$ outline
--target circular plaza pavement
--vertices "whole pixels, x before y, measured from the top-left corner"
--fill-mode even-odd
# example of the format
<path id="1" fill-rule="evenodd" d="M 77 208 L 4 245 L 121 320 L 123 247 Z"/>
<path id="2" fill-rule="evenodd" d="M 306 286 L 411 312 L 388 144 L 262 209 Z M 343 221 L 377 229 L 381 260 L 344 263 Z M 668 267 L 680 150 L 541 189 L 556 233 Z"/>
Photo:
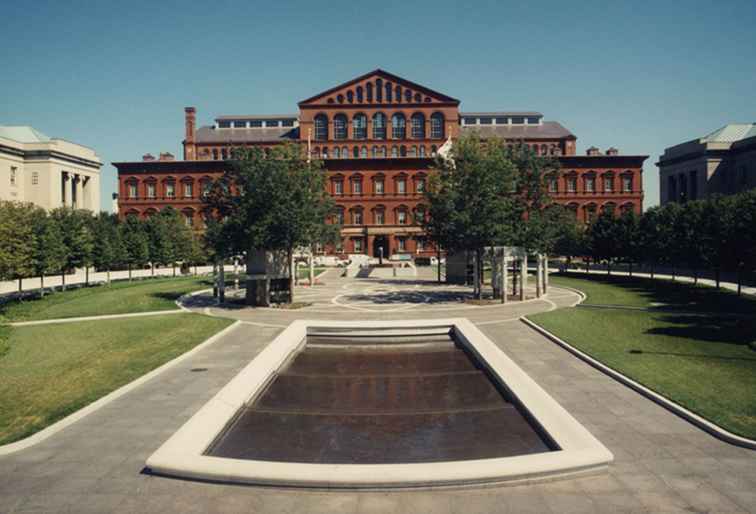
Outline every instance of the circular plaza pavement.
<path id="1" fill-rule="evenodd" d="M 582 513 L 756 513 L 756 459 L 753 451 L 724 443 L 583 362 L 518 320 L 523 315 L 576 304 L 580 297 L 572 291 L 552 286 L 545 298 L 502 304 L 473 305 L 466 303 L 471 289 L 435 283 L 430 270 L 421 270 L 417 280 L 340 278 L 335 270 L 321 276 L 322 285 L 297 288 L 295 300 L 310 304 L 297 310 L 244 307 L 240 305 L 216 306 L 211 296 L 203 293 L 186 300 L 185 307 L 198 312 L 239 319 L 243 322 L 196 353 L 38 444 L 13 454 L 0 457 L 0 513 L 38 512 L 199 513 L 382 513 L 489 514 L 498 512 L 549 514 Z M 145 468 L 145 460 L 271 342 L 289 322 L 298 319 L 345 320 L 391 320 L 458 317 L 468 318 L 615 455 L 606 474 L 528 485 L 469 487 L 461 489 L 369 491 L 316 490 L 207 483 L 152 475 Z M 533 282 L 527 296 L 534 297 Z"/>

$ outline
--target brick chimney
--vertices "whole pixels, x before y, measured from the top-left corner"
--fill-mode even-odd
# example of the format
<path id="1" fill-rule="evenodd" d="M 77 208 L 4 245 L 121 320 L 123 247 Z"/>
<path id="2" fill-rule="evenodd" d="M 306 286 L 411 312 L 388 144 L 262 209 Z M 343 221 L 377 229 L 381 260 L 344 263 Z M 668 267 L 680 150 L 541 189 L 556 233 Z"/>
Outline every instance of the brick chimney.
<path id="1" fill-rule="evenodd" d="M 155 161 L 155 157 L 151 154 L 149 153 L 143 155 L 143 161 L 146 162 L 151 161 Z"/>
<path id="2" fill-rule="evenodd" d="M 591 147 L 586 150 L 586 155 L 591 156 L 597 156 L 602 155 L 600 149 L 594 146 Z"/>
<path id="3" fill-rule="evenodd" d="M 159 156 L 159 161 L 174 161 L 175 159 L 174 155 L 169 152 L 161 152 Z"/>
<path id="4" fill-rule="evenodd" d="M 195 135 L 196 113 L 196 107 L 185 107 L 185 141 L 188 143 L 193 143 Z"/>
<path id="5" fill-rule="evenodd" d="M 610 148 L 606 150 L 606 155 L 611 156 L 615 156 L 619 155 L 619 151 L 618 149 L 614 147 L 610 147 Z"/>

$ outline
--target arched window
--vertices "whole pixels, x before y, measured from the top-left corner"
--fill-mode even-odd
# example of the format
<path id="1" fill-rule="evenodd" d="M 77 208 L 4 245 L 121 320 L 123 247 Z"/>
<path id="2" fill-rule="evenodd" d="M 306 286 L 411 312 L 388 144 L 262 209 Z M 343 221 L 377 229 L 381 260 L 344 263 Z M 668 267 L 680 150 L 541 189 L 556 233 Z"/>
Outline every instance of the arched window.
<path id="1" fill-rule="evenodd" d="M 340 149 L 338 146 L 333 148 L 333 156 L 336 160 L 337 159 L 341 157 L 340 153 Z"/>
<path id="2" fill-rule="evenodd" d="M 376 102 L 381 103 L 383 100 L 383 83 L 382 79 L 378 78 L 376 81 Z"/>
<path id="3" fill-rule="evenodd" d="M 425 118 L 423 114 L 419 113 L 414 113 L 411 118 L 411 135 L 413 139 L 425 139 Z"/>
<path id="4" fill-rule="evenodd" d="M 420 103 L 422 98 L 420 93 L 415 93 L 414 97 L 414 101 L 417 103 Z"/>
<path id="5" fill-rule="evenodd" d="M 400 156 L 402 157 L 406 157 L 407 155 L 407 149 L 405 145 L 401 145 L 400 148 Z"/>
<path id="6" fill-rule="evenodd" d="M 368 150 L 366 146 L 362 146 L 360 150 L 360 157 L 363 158 L 367 158 L 368 156 Z"/>
<path id="7" fill-rule="evenodd" d="M 419 145 L 419 157 L 423 158 L 424 157 L 426 156 L 425 152 L 425 148 L 422 144 L 420 147 Z"/>
<path id="8" fill-rule="evenodd" d="M 348 148 L 345 146 L 343 146 L 341 152 L 342 159 L 343 158 L 347 158 L 349 157 Z"/>
<path id="9" fill-rule="evenodd" d="M 348 91 L 347 92 L 347 99 L 348 103 L 353 103 L 354 101 L 354 93 L 350 90 Z"/>
<path id="10" fill-rule="evenodd" d="M 404 92 L 405 100 L 408 104 L 409 103 L 412 101 L 412 93 L 410 90 L 406 90 Z"/>
<path id="11" fill-rule="evenodd" d="M 347 117 L 343 114 L 337 114 L 333 119 L 334 139 L 347 139 Z"/>
<path id="12" fill-rule="evenodd" d="M 395 88 L 395 101 L 399 104 L 402 100 L 402 89 L 401 85 L 396 85 Z"/>
<path id="13" fill-rule="evenodd" d="M 367 139 L 367 119 L 366 115 L 362 113 L 354 114 L 352 125 L 353 123 L 353 139 Z"/>
<path id="14" fill-rule="evenodd" d="M 435 157 L 437 153 L 437 147 L 434 145 L 432 145 L 431 148 L 431 156 Z"/>
<path id="15" fill-rule="evenodd" d="M 366 85 L 366 98 L 367 102 L 373 102 L 373 84 L 369 82 Z"/>
<path id="16" fill-rule="evenodd" d="M 378 157 L 378 148 L 377 146 L 373 146 L 371 149 L 371 157 L 374 158 Z"/>
<path id="17" fill-rule="evenodd" d="M 373 139 L 386 139 L 386 117 L 384 113 L 378 112 L 373 115 L 372 120 L 372 135 Z"/>
<path id="18" fill-rule="evenodd" d="M 353 152 L 352 154 L 354 158 L 359 158 L 359 147 L 355 146 L 353 148 Z"/>
<path id="19" fill-rule="evenodd" d="M 374 224 L 377 225 L 385 225 L 385 208 L 382 206 L 378 206 L 373 210 Z"/>
<path id="20" fill-rule="evenodd" d="M 406 135 L 406 120 L 403 114 L 399 113 L 395 113 L 392 117 L 392 139 L 405 139 Z"/>
<path id="21" fill-rule="evenodd" d="M 398 147 L 394 145 L 394 146 L 391 147 L 391 157 L 393 158 L 398 157 Z"/>
<path id="22" fill-rule="evenodd" d="M 413 146 L 410 147 L 409 152 L 409 157 L 416 157 L 417 155 L 417 147 L 413 145 Z"/>
<path id="23" fill-rule="evenodd" d="M 322 149 L 322 153 L 321 155 L 323 159 L 327 159 L 329 156 L 329 152 L 327 147 L 323 147 Z"/>
<path id="24" fill-rule="evenodd" d="M 314 124 L 315 140 L 327 140 L 328 136 L 328 117 L 324 114 L 318 114 L 314 120 Z"/>
<path id="25" fill-rule="evenodd" d="M 444 135 L 444 115 L 438 112 L 431 115 L 431 138 L 436 139 L 443 139 Z"/>
<path id="26" fill-rule="evenodd" d="M 358 103 L 362 103 L 364 100 L 363 94 L 363 90 L 362 86 L 357 86 L 356 91 L 356 98 Z"/>
<path id="27" fill-rule="evenodd" d="M 222 148 L 221 151 L 221 159 L 223 160 L 227 160 L 228 158 L 228 152 L 226 148 Z"/>
<path id="28" fill-rule="evenodd" d="M 344 102 L 344 96 L 342 94 L 338 94 L 340 95 L 337 95 L 337 102 L 341 104 Z"/>
<path id="29" fill-rule="evenodd" d="M 361 207 L 358 207 L 351 210 L 351 224 L 356 225 L 361 225 L 363 222 L 363 211 Z"/>
<path id="30" fill-rule="evenodd" d="M 213 160 L 218 160 L 219 155 L 218 150 L 219 149 L 214 148 L 212 151 Z"/>
<path id="31" fill-rule="evenodd" d="M 392 85 L 389 81 L 385 85 L 385 90 L 386 102 L 391 103 L 392 101 L 393 96 L 392 94 L 393 90 Z"/>
<path id="32" fill-rule="evenodd" d="M 320 155 L 320 147 L 317 147 L 317 146 L 313 148 L 312 153 L 312 157 L 318 158 Z"/>
<path id="33" fill-rule="evenodd" d="M 379 149 L 379 156 L 384 158 L 387 157 L 387 149 L 385 146 L 381 146 Z"/>
<path id="34" fill-rule="evenodd" d="M 344 208 L 342 207 L 336 207 L 333 217 L 334 224 L 344 225 Z"/>
<path id="35" fill-rule="evenodd" d="M 546 155 L 548 154 L 547 145 L 543 144 L 542 144 L 540 148 L 540 154 L 545 156 Z"/>

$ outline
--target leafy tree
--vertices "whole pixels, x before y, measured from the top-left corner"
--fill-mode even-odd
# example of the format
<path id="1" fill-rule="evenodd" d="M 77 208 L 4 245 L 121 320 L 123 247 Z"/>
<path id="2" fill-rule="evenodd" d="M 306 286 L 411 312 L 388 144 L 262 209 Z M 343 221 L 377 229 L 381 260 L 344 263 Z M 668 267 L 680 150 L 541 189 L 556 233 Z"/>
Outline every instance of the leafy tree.
<path id="1" fill-rule="evenodd" d="M 132 268 L 136 266 L 140 267 L 149 261 L 149 245 L 148 236 L 145 227 L 145 223 L 134 216 L 128 216 L 120 226 L 120 235 L 123 242 L 125 262 L 128 266 L 129 280 L 132 280 Z"/>
<path id="2" fill-rule="evenodd" d="M 640 234 L 640 220 L 633 210 L 627 210 L 620 215 L 619 219 L 616 220 L 617 248 L 617 258 L 629 264 L 629 273 L 631 277 L 633 273 L 633 264 L 638 263 L 642 258 L 642 250 Z"/>
<path id="3" fill-rule="evenodd" d="M 40 276 L 41 295 L 44 296 L 44 276 L 55 273 L 61 273 L 68 263 L 69 253 L 59 222 L 55 217 L 45 215 L 43 211 L 42 215 L 36 217 L 34 225 L 35 239 L 36 244 L 35 253 L 35 273 Z"/>
<path id="4" fill-rule="evenodd" d="M 428 215 L 422 226 L 430 239 L 450 252 L 471 250 L 475 253 L 477 262 L 481 264 L 484 248 L 508 241 L 514 241 L 517 236 L 517 221 L 521 220 L 522 206 L 517 199 L 516 169 L 509 152 L 501 139 L 492 139 L 483 143 L 476 134 L 460 137 L 452 147 L 449 158 L 438 158 L 437 163 L 437 172 L 432 175 L 424 195 Z M 482 266 L 478 266 L 479 272 L 475 279 L 475 293 L 478 298 L 482 298 Z"/>
<path id="5" fill-rule="evenodd" d="M 165 227 L 168 239 L 168 243 L 165 248 L 166 252 L 165 256 L 167 260 L 164 264 L 171 264 L 174 277 L 176 273 L 176 262 L 186 260 L 189 256 L 191 251 L 193 235 L 191 230 L 187 225 L 183 216 L 177 211 L 170 206 L 162 210 L 159 216 L 162 220 Z"/>
<path id="6" fill-rule="evenodd" d="M 172 248 L 172 243 L 167 222 L 167 216 L 160 214 L 150 216 L 143 224 L 148 243 L 148 259 L 150 263 L 151 275 L 154 276 L 156 266 L 165 265 L 170 262 L 173 251 Z"/>
<path id="7" fill-rule="evenodd" d="M 615 216 L 612 212 L 604 211 L 590 225 L 588 231 L 588 238 L 591 257 L 598 262 L 604 261 L 607 265 L 607 271 L 611 274 L 611 265 L 618 256 L 618 244 L 620 233 L 618 229 L 619 225 Z"/>
<path id="8" fill-rule="evenodd" d="M 93 253 L 93 263 L 97 270 L 105 270 L 107 274 L 107 283 L 110 284 L 110 272 L 113 267 L 120 265 L 126 261 L 126 252 L 119 228 L 118 215 L 101 212 L 94 220 L 93 227 L 94 236 L 95 234 Z"/>
<path id="9" fill-rule="evenodd" d="M 333 204 L 325 186 L 325 175 L 320 161 L 307 162 L 299 145 L 286 144 L 274 149 L 267 155 L 260 148 L 242 149 L 235 151 L 233 165 L 214 186 L 207 200 L 209 209 L 224 221 L 219 229 L 226 234 L 220 241 L 230 240 L 236 253 L 254 249 L 286 252 L 291 269 L 294 248 L 308 247 L 321 241 L 333 229 L 325 226 Z M 290 294 L 289 299 L 293 301 L 293 273 L 289 281 Z"/>
<path id="10" fill-rule="evenodd" d="M 91 212 L 86 210 L 77 210 L 66 207 L 61 207 L 53 210 L 50 215 L 58 222 L 66 246 L 68 250 L 66 265 L 61 274 L 63 289 L 66 288 L 65 279 L 66 271 L 84 267 L 88 285 L 88 270 L 91 265 L 94 247 L 94 238 L 91 226 Z"/>
<path id="11" fill-rule="evenodd" d="M 36 209 L 32 204 L 26 204 L 15 202 L 0 201 L 0 278 L 7 280 L 19 280 L 19 288 L 21 288 L 21 279 L 30 276 L 34 270 L 35 236 L 33 230 L 32 218 Z"/>

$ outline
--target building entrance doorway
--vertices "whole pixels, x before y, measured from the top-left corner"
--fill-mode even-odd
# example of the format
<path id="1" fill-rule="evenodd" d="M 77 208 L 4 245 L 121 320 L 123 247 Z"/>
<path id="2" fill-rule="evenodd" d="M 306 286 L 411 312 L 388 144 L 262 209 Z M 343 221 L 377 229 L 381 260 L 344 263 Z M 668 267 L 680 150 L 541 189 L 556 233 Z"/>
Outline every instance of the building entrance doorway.
<path id="1" fill-rule="evenodd" d="M 386 235 L 380 235 L 375 237 L 373 245 L 373 257 L 378 258 L 382 261 L 383 258 L 388 258 L 390 254 L 389 240 Z"/>

